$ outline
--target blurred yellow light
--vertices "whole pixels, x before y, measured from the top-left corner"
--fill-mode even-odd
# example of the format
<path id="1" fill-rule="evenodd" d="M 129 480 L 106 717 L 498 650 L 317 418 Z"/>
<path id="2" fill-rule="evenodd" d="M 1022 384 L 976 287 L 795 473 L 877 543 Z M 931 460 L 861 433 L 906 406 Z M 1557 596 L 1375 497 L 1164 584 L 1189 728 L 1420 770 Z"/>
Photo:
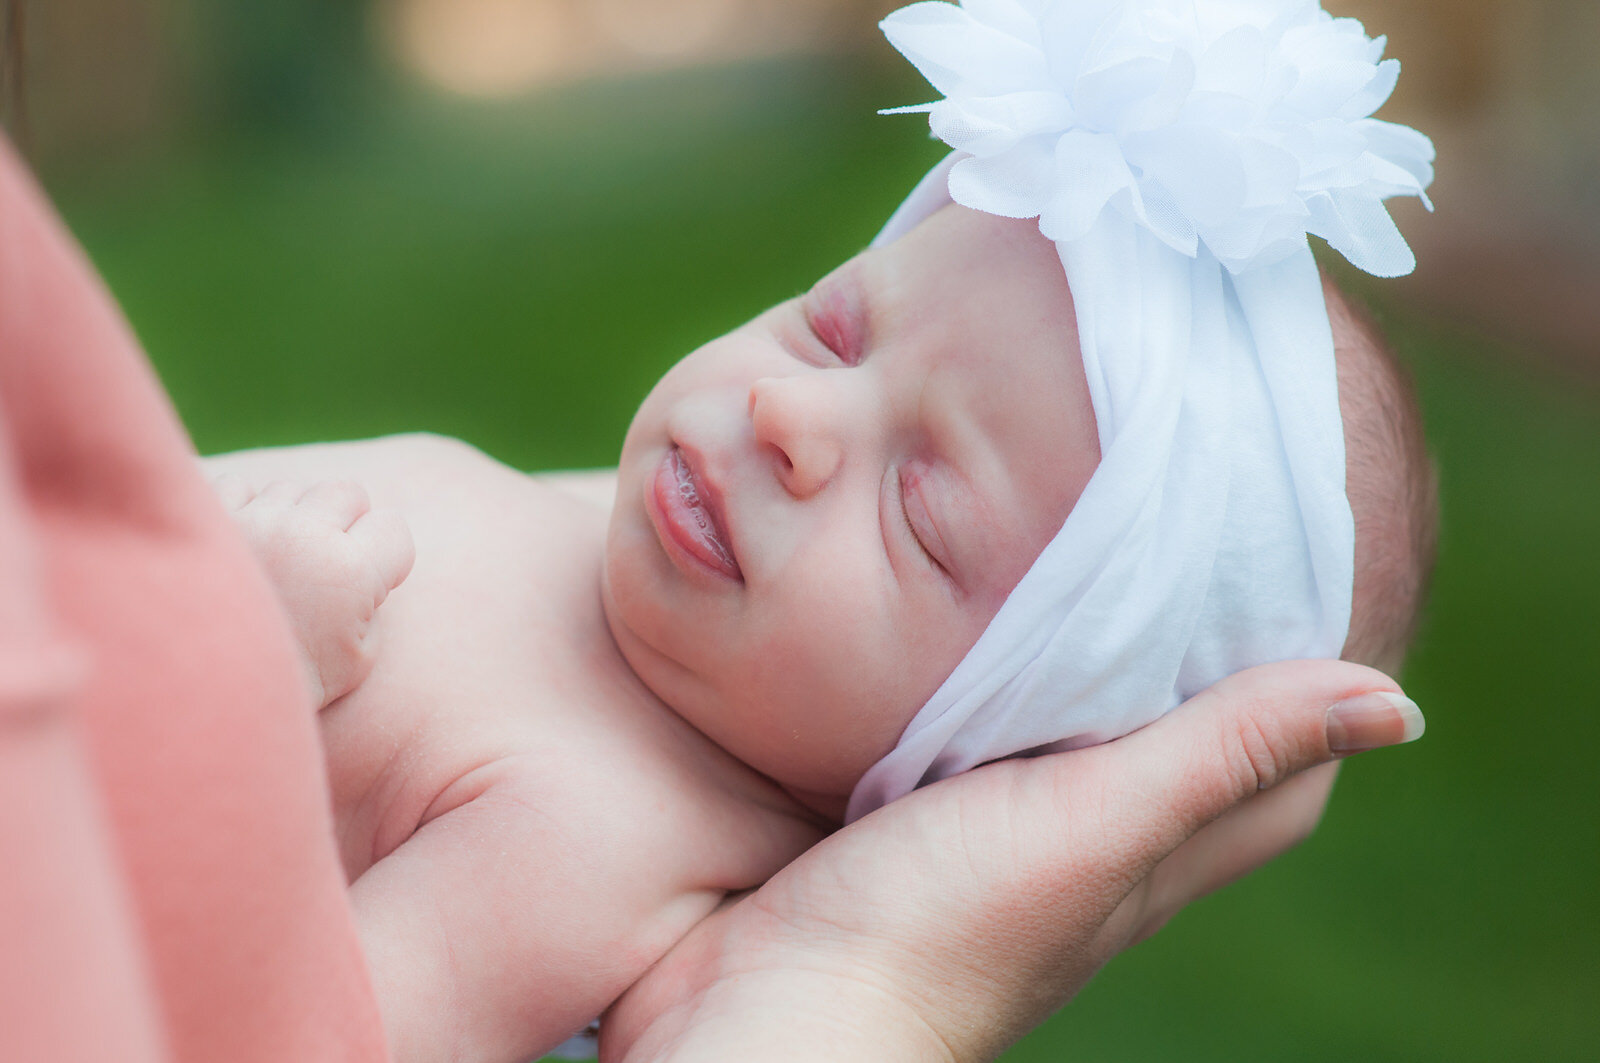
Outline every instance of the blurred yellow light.
<path id="1" fill-rule="evenodd" d="M 393 0 L 387 13 L 387 27 L 401 62 L 426 79 L 452 92 L 487 97 L 511 95 L 585 68 L 592 61 L 572 5 L 564 0 Z"/>
<path id="2" fill-rule="evenodd" d="M 739 13 L 740 0 L 591 0 L 596 24 L 616 44 L 640 56 L 683 57 L 705 54 L 721 40 Z"/>
<path id="3" fill-rule="evenodd" d="M 545 84 L 604 70 L 658 68 L 722 58 L 775 53 L 818 46 L 835 25 L 870 26 L 878 9 L 894 5 L 888 0 L 379 0 L 376 10 L 398 61 L 422 78 L 449 91 L 476 96 L 510 96 Z"/>

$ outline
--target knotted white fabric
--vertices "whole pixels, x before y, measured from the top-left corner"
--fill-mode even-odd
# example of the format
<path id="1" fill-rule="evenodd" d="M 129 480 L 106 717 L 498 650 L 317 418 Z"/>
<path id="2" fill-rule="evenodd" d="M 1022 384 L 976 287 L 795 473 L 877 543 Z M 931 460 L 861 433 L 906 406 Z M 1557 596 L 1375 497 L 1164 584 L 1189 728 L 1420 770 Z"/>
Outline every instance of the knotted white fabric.
<path id="1" fill-rule="evenodd" d="M 1392 195 L 1422 195 L 1432 178 L 1433 145 L 1418 132 L 1369 117 L 1391 95 L 1399 68 L 1353 19 L 1332 19 L 1315 0 L 968 0 L 911 4 L 882 22 L 887 36 L 947 98 L 903 111 L 927 111 L 933 132 L 957 151 L 916 188 L 877 240 L 889 243 L 949 202 L 1008 217 L 1035 218 L 1057 246 L 1072 290 L 1103 459 L 1073 511 L 964 660 L 909 725 L 894 750 L 865 774 L 849 801 L 851 820 L 922 785 L 1011 754 L 1094 745 L 1139 728 L 1230 673 L 1273 660 L 1339 656 L 1350 624 L 1354 544 L 1331 328 L 1307 233 L 1318 234 L 1363 270 L 1386 277 L 1410 272 L 1415 261 L 1382 203 Z"/>

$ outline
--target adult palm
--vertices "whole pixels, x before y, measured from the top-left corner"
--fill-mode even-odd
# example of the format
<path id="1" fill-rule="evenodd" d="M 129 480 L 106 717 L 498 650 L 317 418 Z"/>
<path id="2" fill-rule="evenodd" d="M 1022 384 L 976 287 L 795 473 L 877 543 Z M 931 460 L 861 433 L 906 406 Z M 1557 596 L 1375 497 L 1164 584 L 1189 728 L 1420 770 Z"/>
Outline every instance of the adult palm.
<path id="1" fill-rule="evenodd" d="M 1386 675 L 1341 662 L 1297 662 L 1254 669 L 1223 682 L 1156 723 L 1115 743 L 1046 757 L 1000 762 L 918 791 L 833 834 L 755 892 L 732 900 L 693 931 L 611 1010 L 602 1037 L 602 1060 L 988 1060 L 1072 997 L 1111 957 L 1159 928 L 1185 904 L 1269 860 L 1308 835 L 1318 821 L 1332 782 L 1332 760 L 1343 754 L 1408 740 L 1420 734 L 1420 718 Z"/>

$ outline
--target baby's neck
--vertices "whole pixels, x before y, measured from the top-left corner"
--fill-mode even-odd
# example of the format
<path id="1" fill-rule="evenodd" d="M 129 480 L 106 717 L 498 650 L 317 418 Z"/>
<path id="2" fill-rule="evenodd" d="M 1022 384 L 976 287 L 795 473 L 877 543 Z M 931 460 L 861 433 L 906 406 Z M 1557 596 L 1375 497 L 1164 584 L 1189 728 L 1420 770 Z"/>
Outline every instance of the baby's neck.
<path id="1" fill-rule="evenodd" d="M 848 795 L 832 795 L 812 793 L 792 787 L 782 786 L 781 788 L 794 802 L 815 815 L 832 827 L 842 824 L 848 803 Z"/>
<path id="2" fill-rule="evenodd" d="M 741 786 L 759 803 L 773 810 L 810 819 L 819 829 L 832 830 L 842 823 L 848 796 L 814 794 L 778 783 L 741 760 L 694 726 L 687 715 L 680 712 L 645 681 L 627 660 L 601 608 L 594 614 L 586 614 L 585 619 L 598 615 L 598 622 L 580 641 L 596 650 L 589 663 L 596 674 L 604 676 L 609 687 L 631 702 L 649 706 L 682 726 L 705 748 L 701 756 L 705 770 L 747 776 Z M 597 581 L 596 594 L 598 600 L 600 589 Z"/>

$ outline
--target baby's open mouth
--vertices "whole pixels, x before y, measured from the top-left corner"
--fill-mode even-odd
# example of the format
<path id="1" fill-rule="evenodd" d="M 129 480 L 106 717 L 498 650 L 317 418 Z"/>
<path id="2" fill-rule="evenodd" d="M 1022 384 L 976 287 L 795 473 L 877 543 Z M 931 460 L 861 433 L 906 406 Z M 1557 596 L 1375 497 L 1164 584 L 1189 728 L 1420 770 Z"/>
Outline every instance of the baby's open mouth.
<path id="1" fill-rule="evenodd" d="M 651 485 L 652 509 L 665 539 L 697 562 L 728 578 L 742 581 L 742 573 L 730 545 L 728 536 L 714 509 L 708 493 L 701 489 L 693 469 L 679 448 L 673 447 L 664 458 Z"/>

